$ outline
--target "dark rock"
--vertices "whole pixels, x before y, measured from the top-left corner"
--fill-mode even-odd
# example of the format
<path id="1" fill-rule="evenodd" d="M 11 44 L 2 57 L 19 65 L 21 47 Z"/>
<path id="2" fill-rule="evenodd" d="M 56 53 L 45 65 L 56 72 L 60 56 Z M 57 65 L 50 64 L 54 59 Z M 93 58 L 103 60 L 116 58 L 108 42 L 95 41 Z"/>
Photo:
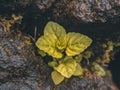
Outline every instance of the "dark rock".
<path id="1" fill-rule="evenodd" d="M 120 12 L 120 1 L 118 0 L 70 0 L 72 1 L 68 0 L 63 0 L 55 4 L 55 8 L 52 9 L 54 9 L 53 12 L 55 17 L 60 20 L 59 18 L 61 17 L 65 19 L 64 21 L 68 18 L 69 20 L 73 19 L 73 21 L 82 22 L 80 23 L 96 22 L 103 22 L 101 23 L 109 22 L 113 23 L 114 22 L 118 22 L 120 20 L 120 16 L 119 18 Z M 119 19 L 119 20 L 116 20 L 116 18 Z"/>
<path id="2" fill-rule="evenodd" d="M 7 82 L 1 85 L 0 86 L 0 90 L 18 90 L 18 86 L 11 82 Z"/>
<path id="3" fill-rule="evenodd" d="M 32 0 L 16 0 L 16 3 L 18 3 L 18 5 L 24 7 L 24 8 L 28 6 L 32 3 Z"/>
<path id="4" fill-rule="evenodd" d="M 64 26 L 67 31 L 72 31 L 84 33 L 91 34 L 95 33 L 95 34 L 91 36 L 100 36 L 101 34 L 102 38 L 104 34 L 106 36 L 108 35 L 115 32 L 118 32 L 120 27 L 119 22 L 120 24 L 120 1 L 118 0 L 97 0 L 95 3 L 95 0 L 55 0 L 50 7 L 46 9 L 42 9 L 38 8 L 37 0 L 36 3 L 36 4 L 32 5 L 36 7 L 28 7 L 28 8 L 25 12 L 24 10 L 25 16 L 24 15 L 23 18 L 22 27 L 23 25 L 22 31 L 33 36 L 33 33 L 35 29 L 36 26 L 37 28 L 37 32 L 42 35 L 43 31 L 45 26 L 48 21 L 55 21 L 61 25 Z M 102 4 L 104 5 L 100 6 L 98 5 Z M 107 10 L 105 9 L 106 7 L 107 9 Z M 104 8 L 101 7 L 103 6 Z"/>
<path id="5" fill-rule="evenodd" d="M 0 90 L 45 90 L 46 87 L 46 90 L 49 88 L 48 85 L 50 85 L 50 79 L 48 74 L 50 74 L 50 71 L 48 67 L 42 62 L 40 57 L 35 57 L 35 54 L 34 56 L 32 46 L 33 45 L 29 44 L 29 40 L 28 39 L 26 43 L 27 36 L 23 35 L 19 32 L 15 33 L 16 32 L 7 32 L 3 30 L 5 29 L 1 29 L 0 34 L 1 32 L 0 41 Z M 42 68 L 37 68 L 37 65 L 41 65 Z M 47 81 L 47 78 L 49 78 L 49 81 Z"/>
<path id="6" fill-rule="evenodd" d="M 119 66 L 120 60 L 120 56 L 119 58 L 120 54 L 120 46 L 118 50 L 117 48 L 118 51 L 115 55 L 114 59 L 115 57 L 115 59 L 111 61 L 109 65 L 109 69 L 111 70 L 113 78 L 113 80 L 117 85 L 120 89 L 120 76 L 119 78 L 120 74 L 120 71 L 117 69 L 120 68 L 120 64 Z"/>
<path id="7" fill-rule="evenodd" d="M 35 2 L 34 2 L 37 7 L 41 10 L 42 10 L 42 11 L 47 9 L 51 7 L 55 1 L 56 0 L 35 0 Z"/>
<path id="8" fill-rule="evenodd" d="M 0 14 L 8 14 L 12 13 L 25 14 L 25 13 L 29 15 L 27 16 L 34 14 L 34 13 L 37 14 L 33 17 L 38 16 L 38 14 L 43 15 L 42 18 L 44 18 L 45 17 L 46 19 L 51 18 L 56 21 L 63 22 L 67 21 L 67 24 L 70 21 L 78 22 L 82 23 L 95 22 L 103 22 L 101 23 L 109 22 L 114 23 L 119 22 L 120 18 L 120 0 L 19 0 L 13 1 L 11 0 L 7 1 L 1 0 L 0 3 Z M 47 17 L 48 15 L 49 13 L 50 17 Z M 30 12 L 29 14 L 25 12 Z M 36 13 L 34 12 L 38 12 Z"/>
<path id="9" fill-rule="evenodd" d="M 2 38 L 0 35 L 0 90 L 54 90 L 52 89 L 59 90 L 104 90 L 102 89 L 109 90 L 113 90 L 112 87 L 113 86 L 114 86 L 111 80 L 109 80 L 107 76 L 105 77 L 100 78 L 96 77 L 95 76 L 93 80 L 91 80 L 86 77 L 85 77 L 82 79 L 75 77 L 73 77 L 58 85 L 54 85 L 54 84 L 51 78 L 51 73 L 52 69 L 47 66 L 39 56 L 35 56 L 34 51 L 32 44 L 30 44 L 28 43 L 29 39 L 28 39 L 29 37 L 19 32 L 15 33 L 16 32 L 7 32 L 2 29 L 1 28 Z M 27 43 L 26 41 L 27 38 Z M 116 88 L 115 90 L 117 90 Z"/>
<path id="10" fill-rule="evenodd" d="M 98 1 L 90 0 L 76 0 L 78 1 L 74 2 L 74 11 L 73 9 L 72 13 L 74 16 L 75 17 L 78 19 L 80 19 L 84 22 L 97 22 L 95 21 L 104 22 L 102 23 L 107 22 L 111 19 L 115 18 L 115 17 L 120 15 L 120 1 L 118 0 L 98 0 L 100 1 L 96 0 Z"/>
<path id="11" fill-rule="evenodd" d="M 26 7 L 31 5 L 35 5 L 40 9 L 38 10 L 43 10 L 41 11 L 46 10 L 52 6 L 55 1 L 56 0 L 32 0 L 34 1 L 30 0 L 16 0 L 16 4 L 17 3 L 21 6 Z"/>
<path id="12" fill-rule="evenodd" d="M 8 15 L 9 16 L 14 13 L 18 14 L 22 14 L 22 15 L 27 12 L 39 12 L 35 15 L 37 15 L 37 14 L 42 12 L 42 13 L 48 9 L 54 4 L 55 0 L 14 0 L 16 1 L 12 0 L 4 1 L 5 0 L 0 0 L 0 7 L 1 5 L 0 10 L 0 14 L 3 15 Z"/>
<path id="13" fill-rule="evenodd" d="M 68 83 L 63 83 L 55 87 L 56 90 L 114 90 L 112 89 L 113 83 L 109 82 L 111 81 L 109 80 L 105 77 L 103 78 L 99 78 L 95 77 L 92 81 L 86 77 L 82 78 L 84 79 L 77 78 L 73 77 L 75 78 L 70 78 L 72 79 L 68 80 Z M 117 89 L 118 88 L 114 89 L 117 90 Z"/>
<path id="14" fill-rule="evenodd" d="M 23 55 L 25 51 L 21 49 L 24 49 L 25 47 L 25 43 L 20 40 L 18 43 L 18 41 L 11 38 L 7 39 L 6 38 L 2 38 L 0 45 L 0 67 L 4 69 L 7 69 L 20 68 L 26 67 L 27 62 L 26 64 L 26 58 L 23 58 L 26 56 Z"/>

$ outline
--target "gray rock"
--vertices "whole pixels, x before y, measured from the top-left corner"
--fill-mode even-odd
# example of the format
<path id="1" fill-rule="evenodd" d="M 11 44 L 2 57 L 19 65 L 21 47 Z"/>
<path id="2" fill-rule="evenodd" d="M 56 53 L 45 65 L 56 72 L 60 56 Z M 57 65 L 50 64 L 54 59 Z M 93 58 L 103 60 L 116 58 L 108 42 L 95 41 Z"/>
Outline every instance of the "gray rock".
<path id="1" fill-rule="evenodd" d="M 35 0 L 35 2 L 34 2 L 37 7 L 41 10 L 42 10 L 42 11 L 47 9 L 51 7 L 56 0 Z"/>
<path id="2" fill-rule="evenodd" d="M 120 21 L 120 0 L 18 0 L 14 1 L 0 1 L 0 12 L 1 14 L 10 13 L 18 11 L 20 13 L 24 13 L 29 14 L 26 16 L 32 15 L 30 16 L 35 15 L 32 18 L 43 15 L 41 18 L 45 18 L 43 17 L 48 16 L 46 19 L 51 18 L 56 21 L 58 21 L 63 20 L 60 22 L 65 22 L 65 21 L 69 22 L 70 21 L 74 21 L 82 23 L 97 22 L 101 22 L 103 23 L 108 22 L 115 23 Z M 70 19 L 72 20 L 69 20 Z"/>
<path id="3" fill-rule="evenodd" d="M 82 20 L 84 22 L 97 22 L 95 21 L 104 22 L 102 23 L 109 21 L 111 19 L 115 18 L 115 17 L 120 15 L 120 0 L 76 0 L 78 1 L 74 2 L 74 7 L 75 7 L 73 11 L 72 12 L 72 13 L 74 16 L 75 17 L 78 19 Z"/>
<path id="4" fill-rule="evenodd" d="M 19 45 L 16 44 L 16 40 L 12 39 L 11 40 L 9 39 L 3 38 L 2 40 L 1 38 L 0 49 L 0 67 L 4 69 L 9 69 L 7 68 L 11 69 L 18 68 L 23 68 L 27 65 L 26 62 L 26 58 L 23 57 L 25 57 L 24 52 L 24 50 L 21 50 L 24 48 L 20 48 L 20 45 L 24 47 L 25 45 L 23 42 L 19 41 Z"/>
<path id="5" fill-rule="evenodd" d="M 26 36 L 20 33 L 18 33 L 4 32 L 2 29 L 0 32 L 2 32 L 7 33 L 2 37 L 0 37 L 1 38 L 0 45 L 0 90 L 54 90 L 52 89 L 59 90 L 96 90 L 94 89 L 100 90 L 104 90 L 102 89 L 108 90 L 112 90 L 112 85 L 113 87 L 112 81 L 111 81 L 105 77 L 99 78 L 95 77 L 92 81 L 86 77 L 82 78 L 82 79 L 75 77 L 68 79 L 68 82 L 62 82 L 62 83 L 58 85 L 54 85 L 54 84 L 51 78 L 51 72 L 52 72 L 51 68 L 47 66 L 39 56 L 35 56 L 33 53 L 34 51 L 33 46 L 25 43 L 25 41 L 24 37 L 26 37 Z"/>
<path id="6" fill-rule="evenodd" d="M 18 90 L 18 86 L 11 82 L 7 82 L 1 85 L 0 86 L 0 90 Z"/>
<path id="7" fill-rule="evenodd" d="M 32 55 L 33 50 L 31 46 L 31 43 L 30 45 L 25 43 L 24 35 L 22 35 L 19 33 L 18 35 L 20 34 L 20 37 L 19 35 L 16 39 L 15 33 L 7 32 L 3 31 L 3 28 L 0 32 L 1 32 L 2 37 L 0 37 L 0 71 L 0 90 L 49 90 L 52 83 L 51 84 L 49 83 L 51 79 L 50 78 L 48 74 L 50 74 L 50 70 L 49 69 L 42 61 L 40 57 L 35 57 L 33 53 Z M 36 69 L 37 65 L 41 65 L 42 67 L 43 68 Z M 2 34 L 6 33 L 5 34 L 5 35 Z M 47 81 L 48 79 L 49 81 Z M 48 76 L 45 76 L 46 75 Z"/>
<path id="8" fill-rule="evenodd" d="M 58 2 L 57 2 L 55 6 L 55 8 L 53 8 L 53 15 L 57 20 L 59 22 L 61 20 L 64 22 L 67 18 L 68 19 L 67 23 L 69 23 L 70 19 L 72 21 L 83 23 L 95 22 L 99 22 L 103 23 L 108 22 L 114 23 L 119 21 L 120 19 L 120 0 L 66 0 L 62 0 Z M 58 18 L 63 18 L 61 19 Z"/>

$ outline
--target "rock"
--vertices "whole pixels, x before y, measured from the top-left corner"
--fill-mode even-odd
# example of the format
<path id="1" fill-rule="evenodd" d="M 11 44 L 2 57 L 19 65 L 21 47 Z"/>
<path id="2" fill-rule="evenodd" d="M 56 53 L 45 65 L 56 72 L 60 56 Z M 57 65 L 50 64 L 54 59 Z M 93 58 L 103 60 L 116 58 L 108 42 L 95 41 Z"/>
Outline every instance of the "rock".
<path id="1" fill-rule="evenodd" d="M 72 79 L 68 80 L 68 83 L 63 83 L 57 86 L 55 86 L 55 89 L 58 90 L 104 90 L 102 89 L 106 90 L 114 90 L 115 89 L 112 89 L 113 87 L 113 83 L 109 82 L 111 80 L 109 80 L 105 77 L 100 79 L 100 78 L 95 77 L 94 80 L 90 81 L 92 80 L 90 80 L 86 77 L 82 78 L 84 79 L 76 78 L 70 78 Z M 116 87 L 115 90 L 117 90 L 118 90 Z"/>
<path id="2" fill-rule="evenodd" d="M 120 16 L 119 18 L 120 12 L 120 0 L 71 0 L 73 1 L 67 0 L 63 0 L 65 1 L 61 1 L 57 3 L 56 2 L 55 8 L 53 8 L 54 10 L 53 11 L 55 18 L 56 16 L 58 20 L 62 15 L 63 17 L 61 18 L 67 17 L 65 18 L 70 17 L 69 19 L 72 19 L 73 17 L 73 20 L 79 22 L 83 23 L 96 22 L 103 22 L 101 23 L 109 22 L 113 23 L 114 22 L 118 22 L 120 20 Z M 116 20 L 117 17 L 119 20 Z"/>
<path id="3" fill-rule="evenodd" d="M 45 90 L 44 88 L 48 89 L 48 87 L 46 86 L 50 85 L 50 78 L 48 74 L 50 73 L 49 67 L 45 65 L 42 61 L 40 57 L 35 57 L 34 53 L 33 52 L 33 47 L 29 40 L 30 38 L 27 36 L 26 36 L 19 32 L 14 33 L 16 32 L 7 31 L 7 32 L 2 28 L 0 31 L 1 35 L 0 36 L 0 90 Z M 41 68 L 37 68 L 38 66 L 39 64 Z M 46 78 L 48 78 L 49 81 L 48 82 Z M 45 76 L 46 75 L 48 76 Z"/>
<path id="4" fill-rule="evenodd" d="M 18 90 L 18 86 L 11 82 L 7 82 L 1 85 L 0 86 L 0 90 Z"/>
<path id="5" fill-rule="evenodd" d="M 44 11 L 42 10 L 47 10 L 49 8 L 53 5 L 53 2 L 54 4 L 56 0 L 37 0 L 34 2 L 37 7 L 41 10 Z"/>
<path id="6" fill-rule="evenodd" d="M 75 3 L 75 10 L 73 10 L 72 14 L 78 19 L 80 19 L 84 22 L 94 22 L 98 21 L 99 22 L 104 22 L 102 23 L 110 21 L 111 19 L 115 18 L 115 17 L 120 15 L 119 10 L 120 12 L 120 0 L 98 0 L 100 1 L 86 0 L 87 1 L 81 0 L 82 1 L 77 0 Z"/>
<path id="7" fill-rule="evenodd" d="M 38 8 L 37 3 L 32 6 L 29 6 L 29 8 L 27 8 L 26 12 L 24 12 L 23 20 L 22 24 L 23 28 L 22 27 L 22 32 L 28 33 L 33 36 L 33 33 L 36 27 L 37 27 L 37 32 L 41 34 L 42 34 L 45 26 L 48 21 L 54 21 L 65 27 L 66 30 L 69 31 L 81 32 L 84 33 L 85 31 L 88 32 L 90 32 L 86 34 L 95 33 L 96 36 L 105 34 L 105 36 L 107 32 L 108 36 L 111 31 L 113 33 L 119 31 L 120 24 L 119 26 L 120 20 L 120 3 L 119 5 L 120 0 L 97 0 L 99 2 L 92 2 L 96 0 L 57 0 L 47 9 L 42 9 Z M 98 6 L 101 4 L 103 4 L 102 6 Z M 105 9 L 106 7 L 107 9 L 107 10 Z M 98 5 L 97 7 L 95 6 Z M 101 7 L 103 6 L 104 8 Z M 86 2 L 83 2 L 84 1 Z"/>
<path id="8" fill-rule="evenodd" d="M 35 1 L 27 0 L 17 0 L 16 3 L 21 6 L 26 7 L 32 5 L 34 5 L 38 7 L 40 11 L 41 10 L 44 11 L 51 7 L 55 1 L 56 0 L 33 0 Z"/>
<path id="9" fill-rule="evenodd" d="M 27 13 L 27 9 L 31 9 L 31 8 L 34 10 L 29 12 L 34 12 L 35 11 L 41 13 L 41 10 L 43 12 L 48 10 L 46 9 L 49 9 L 55 2 L 55 0 L 17 0 L 13 1 L 11 0 L 7 1 L 1 0 L 0 3 L 0 7 L 1 5 L 0 9 L 0 13 L 1 15 L 5 15 L 7 13 L 8 14 L 17 13 L 21 14 L 25 13 L 25 10 Z"/>
<path id="10" fill-rule="evenodd" d="M 85 77 L 82 79 L 75 77 L 73 77 L 58 85 L 54 85 L 53 81 L 51 79 L 51 75 L 50 75 L 52 71 L 39 56 L 36 56 L 33 54 L 34 50 L 32 44 L 28 44 L 31 42 L 28 42 L 29 41 L 29 37 L 19 32 L 15 33 L 16 32 L 6 32 L 4 29 L 0 30 L 1 35 L 0 38 L 0 78 L 0 90 L 54 90 L 52 89 L 59 90 L 89 90 L 94 89 L 101 90 L 105 89 L 106 90 L 113 90 L 112 87 L 114 85 L 111 80 L 109 80 L 107 76 L 102 78 L 94 77 L 94 79 L 92 81 L 86 77 Z M 27 43 L 26 40 L 27 39 Z M 116 88 L 115 90 L 117 90 Z"/>
<path id="11" fill-rule="evenodd" d="M 113 78 L 113 80 L 120 89 L 120 76 L 119 78 L 120 74 L 120 71 L 117 69 L 120 67 L 119 62 L 120 64 L 120 56 L 119 58 L 120 54 L 120 46 L 117 50 L 119 51 L 115 54 L 115 57 L 114 55 L 115 60 L 112 60 L 109 65 L 109 70 L 110 68 Z"/>
<path id="12" fill-rule="evenodd" d="M 7 37 L 5 38 L 3 37 L 4 38 L 0 38 L 1 41 L 0 46 L 0 67 L 3 69 L 7 69 L 11 70 L 9 69 L 20 68 L 18 69 L 23 68 L 25 68 L 27 65 L 26 61 L 27 61 L 25 57 L 25 55 L 22 55 L 26 52 L 23 50 L 21 50 L 27 48 L 25 45 L 25 44 L 22 40 L 18 41 L 12 38 Z M 7 38 L 8 38 L 9 39 L 5 39 Z"/>
<path id="13" fill-rule="evenodd" d="M 8 14 L 12 13 L 25 14 L 26 12 L 27 16 L 35 14 L 36 15 L 32 17 L 37 17 L 39 14 L 39 16 L 43 15 L 42 18 L 45 18 L 46 16 L 46 19 L 51 18 L 52 20 L 64 22 L 66 21 L 68 24 L 71 21 L 83 23 L 95 22 L 99 22 L 103 23 L 107 22 L 116 23 L 120 21 L 120 0 L 31 0 L 24 0 L 8 1 L 10 2 L 6 1 L 2 0 L 4 1 L 0 1 L 0 14 Z"/>

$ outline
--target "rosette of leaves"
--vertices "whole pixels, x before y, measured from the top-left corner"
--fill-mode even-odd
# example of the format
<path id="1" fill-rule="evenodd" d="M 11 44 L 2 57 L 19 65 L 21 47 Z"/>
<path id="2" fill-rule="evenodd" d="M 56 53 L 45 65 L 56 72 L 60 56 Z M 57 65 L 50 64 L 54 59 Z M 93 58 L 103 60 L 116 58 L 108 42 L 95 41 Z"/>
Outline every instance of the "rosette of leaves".
<path id="1" fill-rule="evenodd" d="M 54 22 L 50 21 L 51 22 L 48 22 L 44 29 L 44 35 L 43 35 L 37 40 L 36 45 L 40 50 L 42 50 L 49 55 L 55 58 L 62 58 L 63 56 L 63 52 L 65 52 L 67 56 L 74 56 L 79 54 L 85 50 L 91 43 L 92 41 L 88 36 L 78 33 L 72 32 L 66 33 L 66 31 L 63 27 L 58 24 Z"/>
<path id="2" fill-rule="evenodd" d="M 80 65 L 80 64 L 76 62 L 77 61 L 72 58 L 74 57 L 66 57 L 63 59 L 59 60 L 59 62 L 58 63 L 54 61 L 48 63 L 49 65 L 50 66 L 54 68 L 54 70 L 51 74 L 53 80 L 56 85 L 60 83 L 65 79 L 63 78 L 70 78 L 72 76 L 82 76 L 84 71 Z"/>
<path id="3" fill-rule="evenodd" d="M 53 80 L 55 84 L 57 84 L 61 83 L 64 79 L 65 78 L 69 78 L 73 75 L 77 76 L 82 75 L 83 71 L 82 67 L 80 65 L 72 56 L 74 56 L 78 55 L 84 51 L 92 42 L 92 41 L 88 36 L 78 33 L 72 32 L 66 33 L 66 30 L 60 25 L 54 22 L 50 21 L 51 22 L 48 22 L 44 29 L 44 35 L 43 35 L 39 38 L 38 39 L 35 44 L 39 49 L 39 50 L 44 52 L 49 55 L 53 57 L 54 60 L 48 64 L 50 65 L 48 66 L 52 66 L 54 70 L 51 75 Z"/>

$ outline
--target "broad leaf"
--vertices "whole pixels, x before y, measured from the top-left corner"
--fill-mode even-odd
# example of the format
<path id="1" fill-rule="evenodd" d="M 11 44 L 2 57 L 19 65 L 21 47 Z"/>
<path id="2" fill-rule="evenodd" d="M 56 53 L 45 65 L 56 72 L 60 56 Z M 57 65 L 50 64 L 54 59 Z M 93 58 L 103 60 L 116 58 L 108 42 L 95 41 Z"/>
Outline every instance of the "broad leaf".
<path id="1" fill-rule="evenodd" d="M 62 53 L 58 51 L 57 50 L 55 46 L 56 37 L 52 34 L 50 35 L 41 36 L 38 40 L 37 39 L 36 46 L 41 50 L 42 50 L 52 56 L 56 58 L 61 58 L 62 57 Z"/>
<path id="2" fill-rule="evenodd" d="M 64 76 L 62 76 L 59 72 L 55 71 L 54 70 L 51 74 L 52 79 L 55 84 L 55 85 L 59 84 L 64 80 Z"/>
<path id="3" fill-rule="evenodd" d="M 84 71 L 81 66 L 77 63 L 76 69 L 73 75 L 76 76 L 82 76 L 84 72 Z"/>
<path id="4" fill-rule="evenodd" d="M 56 47 L 61 50 L 62 49 L 66 47 L 66 32 L 64 28 L 60 25 L 54 22 L 50 21 L 50 23 L 49 21 L 45 27 L 44 31 L 44 35 L 49 35 L 53 34 L 57 39 L 58 40 L 54 43 L 56 43 Z"/>
<path id="5" fill-rule="evenodd" d="M 67 59 L 59 65 L 56 67 L 53 68 L 60 73 L 62 75 L 67 78 L 70 78 L 72 76 L 76 69 L 77 64 L 75 60 L 71 59 L 68 59 L 67 61 Z"/>
<path id="6" fill-rule="evenodd" d="M 66 37 L 67 43 L 66 54 L 69 56 L 74 56 L 80 54 L 82 52 L 91 44 L 92 40 L 88 37 L 84 35 L 79 33 L 71 32 L 72 33 L 68 33 Z"/>

